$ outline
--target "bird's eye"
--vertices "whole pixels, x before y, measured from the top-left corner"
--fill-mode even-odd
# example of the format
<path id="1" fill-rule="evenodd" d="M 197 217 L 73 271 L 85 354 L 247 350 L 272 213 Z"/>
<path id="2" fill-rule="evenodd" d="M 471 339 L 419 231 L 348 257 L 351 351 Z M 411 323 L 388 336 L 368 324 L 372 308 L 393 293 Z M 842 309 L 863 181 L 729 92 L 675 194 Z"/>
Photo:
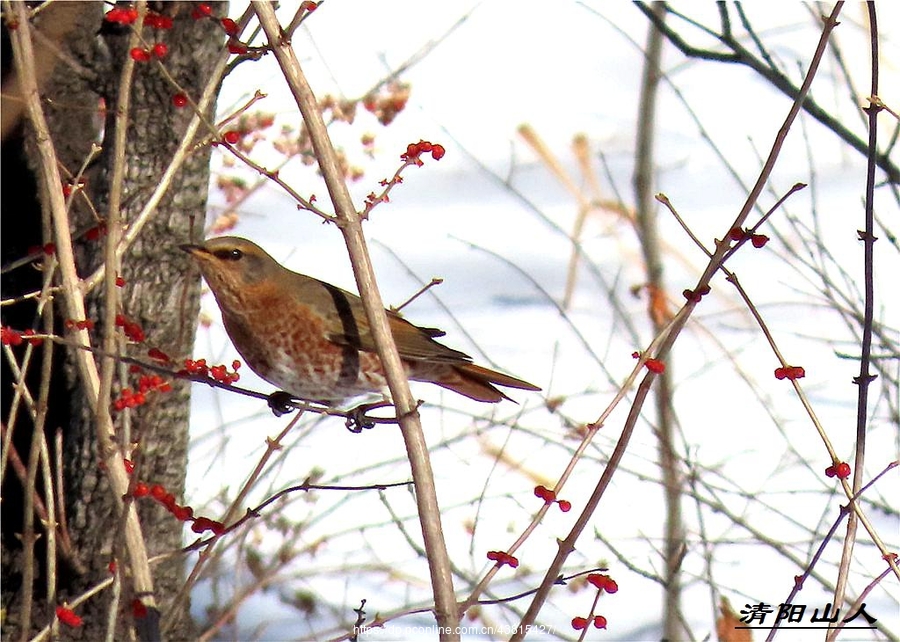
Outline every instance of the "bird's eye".
<path id="1" fill-rule="evenodd" d="M 223 250 L 219 250 L 213 253 L 216 257 L 223 260 L 234 261 L 240 260 L 243 256 L 243 252 L 240 250 L 235 248 L 233 249 Z"/>

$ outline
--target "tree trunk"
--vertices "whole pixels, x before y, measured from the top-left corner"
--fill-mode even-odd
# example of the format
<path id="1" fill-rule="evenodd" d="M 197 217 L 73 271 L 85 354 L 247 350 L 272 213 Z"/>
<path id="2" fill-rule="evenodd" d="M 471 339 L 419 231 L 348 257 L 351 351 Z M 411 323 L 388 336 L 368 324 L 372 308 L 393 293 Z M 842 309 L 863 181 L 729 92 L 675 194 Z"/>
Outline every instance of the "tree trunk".
<path id="1" fill-rule="evenodd" d="M 60 50 L 41 88 L 44 108 L 61 164 L 61 186 L 68 172 L 76 174 L 96 141 L 104 148 L 89 169 L 85 188 L 95 212 L 79 196 L 70 216 L 76 242 L 79 276 L 88 277 L 104 260 L 103 218 L 106 214 L 111 175 L 115 112 L 121 68 L 128 55 L 130 27 L 102 21 L 108 6 L 94 2 L 48 4 L 36 22 L 53 46 L 36 38 L 35 47 L 43 56 Z M 123 258 L 119 275 L 124 278 L 118 312 L 144 329 L 145 342 L 120 342 L 120 351 L 148 362 L 148 348 L 157 347 L 177 360 L 191 355 L 199 302 L 199 282 L 177 245 L 189 239 L 192 225 L 203 226 L 209 178 L 209 146 L 196 150 L 175 178 L 164 200 Z M 98 462 L 94 416 L 88 399 L 84 399 L 73 367 L 54 367 L 54 380 L 64 380 L 67 397 L 51 395 L 47 435 L 60 426 L 64 435 L 64 490 L 68 527 L 81 566 L 62 563 L 58 575 L 56 604 L 47 604 L 43 562 L 39 560 L 30 630 L 43 628 L 53 616 L 55 606 L 73 598 L 110 576 L 109 563 L 122 555 L 119 511 Z M 177 109 L 171 100 L 175 90 L 153 60 L 135 65 L 121 210 L 123 226 L 132 221 L 158 183 L 192 115 L 190 109 Z M 189 383 L 174 379 L 171 392 L 148 394 L 144 406 L 114 414 L 118 444 L 137 464 L 134 475 L 149 485 L 160 484 L 182 502 L 188 445 Z M 172 29 L 143 29 L 148 44 L 163 43 L 169 48 L 161 62 L 190 96 L 198 96 L 225 41 L 217 21 L 192 19 L 190 3 L 150 3 L 174 21 Z M 23 491 L 11 471 L 4 475 L 3 604 L 6 610 L 3 635 L 23 636 L 15 607 L 23 600 L 21 548 L 8 525 L 23 523 L 21 501 L 17 517 L 7 506 L 7 497 Z M 170 634 L 172 639 L 192 638 L 188 603 L 171 604 L 183 580 L 184 559 L 177 556 L 152 567 L 156 599 L 164 618 L 182 623 Z M 162 505 L 147 498 L 137 501 L 144 536 L 150 556 L 177 550 L 182 544 L 182 525 Z M 24 255 L 23 239 L 40 238 L 40 216 L 18 213 L 16 227 L 10 226 L 8 193 L 21 185 L 12 183 L 3 162 L 4 263 Z M 107 589 L 77 608 L 84 625 L 67 631 L 66 637 L 95 640 L 106 638 L 112 591 Z M 131 596 L 126 579 L 120 599 L 113 640 L 131 638 Z M 4 296 L 39 289 L 26 266 L 4 276 Z M 122 388 L 136 389 L 141 374 L 121 365 L 114 380 L 113 397 Z M 16 447 L 25 460 L 33 425 L 19 412 Z M 104 304 L 101 286 L 87 296 L 88 317 L 99 324 Z M 4 311 L 4 327 L 33 317 L 35 307 L 17 318 Z M 9 383 L 4 371 L 4 429 L 8 421 Z M 28 150 L 31 130 L 25 125 L 23 140 Z M 65 319 L 56 321 L 57 333 L 63 334 Z M 4 139 L 4 156 L 14 153 Z M 36 548 L 35 558 L 45 554 Z"/>

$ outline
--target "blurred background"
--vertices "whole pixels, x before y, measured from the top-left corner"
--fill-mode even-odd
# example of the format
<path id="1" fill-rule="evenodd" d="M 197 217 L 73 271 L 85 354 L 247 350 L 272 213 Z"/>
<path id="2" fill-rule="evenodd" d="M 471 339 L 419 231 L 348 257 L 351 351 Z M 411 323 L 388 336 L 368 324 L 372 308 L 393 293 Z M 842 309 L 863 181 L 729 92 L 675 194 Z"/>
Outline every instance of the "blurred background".
<path id="1" fill-rule="evenodd" d="M 591 423 L 610 405 L 642 352 L 683 303 L 708 260 L 666 208 L 653 202 L 655 243 L 637 219 L 636 170 L 642 85 L 650 23 L 637 4 L 621 2 L 544 3 L 503 1 L 437 3 L 330 0 L 311 14 L 291 39 L 345 159 L 357 205 L 395 173 L 407 144 L 423 139 L 446 146 L 446 157 L 407 169 L 388 202 L 373 208 L 365 227 L 383 299 L 398 306 L 435 277 L 444 280 L 402 310 L 410 322 L 445 329 L 444 343 L 542 387 L 543 393 L 511 392 L 516 402 L 485 406 L 432 386 L 413 384 L 431 451 L 457 592 L 463 600 L 492 564 L 485 553 L 510 547 L 542 505 L 534 486 L 554 487 Z M 645 404 L 623 463 L 564 568 L 567 575 L 604 567 L 620 588 L 592 605 L 595 591 L 580 577 L 554 589 L 530 639 L 578 639 L 572 618 L 603 614 L 608 630 L 586 635 L 616 640 L 709 639 L 739 624 L 723 618 L 723 599 L 738 613 L 752 604 L 781 605 L 823 541 L 825 553 L 793 603 L 821 609 L 832 600 L 845 526 L 826 538 L 847 499 L 825 471 L 832 459 L 789 382 L 775 380 L 778 359 L 738 291 L 719 273 L 667 359 L 668 391 Z M 193 592 L 193 613 L 212 639 L 330 639 L 347 635 L 362 600 L 370 619 L 428 605 L 430 588 L 413 498 L 406 488 L 373 488 L 411 478 L 398 429 L 384 425 L 354 435 L 337 419 L 306 414 L 287 435 L 239 511 L 303 480 L 373 489 L 289 493 L 219 547 L 208 574 Z M 755 231 L 771 239 L 759 250 L 746 243 L 728 262 L 788 364 L 805 368 L 801 385 L 839 457 L 853 464 L 862 309 L 862 247 L 856 231 L 864 227 L 865 155 L 805 111 L 798 118 L 747 226 L 753 226 L 795 183 L 807 183 Z M 664 193 L 706 250 L 727 235 L 793 101 L 748 65 L 688 57 L 663 38 L 649 190 Z M 356 292 L 341 234 L 258 174 L 218 149 L 205 232 L 249 237 L 290 268 Z M 673 3 L 665 24 L 692 47 L 722 54 L 742 51 L 799 87 L 831 6 L 795 3 L 732 5 Z M 274 418 L 264 403 L 195 384 L 186 500 L 200 515 L 221 515 L 288 420 Z M 314 162 L 297 141 L 302 122 L 272 55 L 238 65 L 225 81 L 217 112 L 242 134 L 241 149 L 327 212 L 330 203 Z M 876 176 L 876 325 L 865 476 L 868 481 L 898 459 L 897 185 L 883 168 Z M 481 598 L 498 600 L 535 588 L 597 483 L 623 427 L 633 393 L 630 389 L 581 456 L 560 496 L 573 504 L 570 512 L 552 509 L 517 552 L 518 569 L 503 568 Z M 863 4 L 846 5 L 810 93 L 813 101 L 863 143 L 870 70 L 868 25 Z M 845 632 L 841 639 L 895 639 L 900 632 L 899 584 L 889 575 L 864 598 L 879 629 Z M 867 490 L 861 504 L 890 550 L 899 546 L 895 470 Z M 881 97 L 890 107 L 900 105 L 896 5 L 880 3 Z M 237 357 L 207 292 L 194 356 L 227 365 Z M 850 564 L 846 610 L 886 565 L 862 529 Z M 477 607 L 463 622 L 472 626 L 515 627 L 531 600 L 524 598 Z M 360 639 L 423 639 L 403 627 L 433 624 L 428 612 L 402 617 Z M 894 167 L 897 119 L 882 111 L 878 140 Z M 273 389 L 244 368 L 240 384 L 265 392 Z M 648 250 L 664 269 L 659 282 L 648 277 Z M 789 639 L 821 639 L 822 631 L 791 629 Z M 730 19 L 734 44 L 722 41 L 723 15 Z M 474 632 L 464 639 L 507 638 Z M 283 24 L 297 8 L 283 6 Z"/>

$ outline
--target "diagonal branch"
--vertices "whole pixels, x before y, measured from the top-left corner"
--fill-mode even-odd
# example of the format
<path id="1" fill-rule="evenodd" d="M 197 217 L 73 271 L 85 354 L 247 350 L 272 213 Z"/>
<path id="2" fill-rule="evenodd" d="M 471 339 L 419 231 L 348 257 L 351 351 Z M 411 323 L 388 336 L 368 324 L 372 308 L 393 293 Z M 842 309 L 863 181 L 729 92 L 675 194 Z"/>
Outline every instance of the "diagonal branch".
<path id="1" fill-rule="evenodd" d="M 609 461 L 589 499 L 566 538 L 560 542 L 558 551 L 548 567 L 540 587 L 511 640 L 522 640 L 525 631 L 532 625 L 546 600 L 567 558 L 575 550 L 575 543 L 594 514 L 627 448 L 643 406 L 656 375 L 649 371 L 639 386 L 633 404 L 625 421 L 625 425 Z M 838 2 L 823 27 L 818 44 L 800 91 L 776 136 L 766 161 L 756 181 L 738 215 L 728 229 L 741 226 L 753 209 L 775 166 L 784 143 L 806 97 L 826 48 L 830 34 L 835 27 L 843 2 Z M 696 305 L 696 301 L 689 300 L 675 317 L 665 336 L 658 338 L 659 348 L 655 355 L 657 359 L 665 359 L 686 324 Z M 708 285 L 712 277 L 719 269 L 728 251 L 729 245 L 728 241 L 717 243 L 717 247 L 693 291 L 700 292 Z M 722 237 L 727 239 L 727 231 Z"/>
<path id="2" fill-rule="evenodd" d="M 253 6 L 300 110 L 310 136 L 318 162 L 335 209 L 337 224 L 343 234 L 368 321 L 372 330 L 378 355 L 383 365 L 409 458 L 416 491 L 416 498 L 435 599 L 435 613 L 442 640 L 459 640 L 459 618 L 452 580 L 452 571 L 443 535 L 432 469 L 416 403 L 410 391 L 404 368 L 389 328 L 383 304 L 377 287 L 360 220 L 349 193 L 335 152 L 312 90 L 307 81 L 289 41 L 284 36 L 271 3 L 263 0 L 255 0 Z"/>

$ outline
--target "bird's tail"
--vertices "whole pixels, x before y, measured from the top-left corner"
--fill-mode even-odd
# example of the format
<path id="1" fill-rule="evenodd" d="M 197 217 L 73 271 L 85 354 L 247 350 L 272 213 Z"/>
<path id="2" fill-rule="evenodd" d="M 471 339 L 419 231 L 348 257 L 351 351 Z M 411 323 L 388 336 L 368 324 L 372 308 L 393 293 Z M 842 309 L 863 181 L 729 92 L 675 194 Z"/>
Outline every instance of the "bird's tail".
<path id="1" fill-rule="evenodd" d="M 495 403 L 504 399 L 513 400 L 494 386 L 499 386 L 532 391 L 541 391 L 539 387 L 520 379 L 470 363 L 466 363 L 458 365 L 454 365 L 452 374 L 445 376 L 433 383 L 477 401 Z"/>

